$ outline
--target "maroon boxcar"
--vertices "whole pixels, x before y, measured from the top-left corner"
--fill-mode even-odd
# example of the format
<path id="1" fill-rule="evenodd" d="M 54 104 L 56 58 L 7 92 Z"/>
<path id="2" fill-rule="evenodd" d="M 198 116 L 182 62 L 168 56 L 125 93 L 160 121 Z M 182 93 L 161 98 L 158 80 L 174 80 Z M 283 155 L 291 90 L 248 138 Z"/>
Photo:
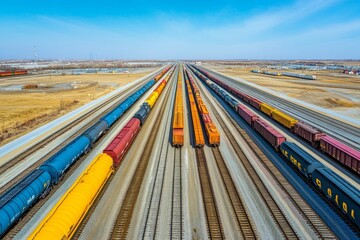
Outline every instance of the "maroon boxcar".
<path id="1" fill-rule="evenodd" d="M 107 147 L 105 148 L 103 152 L 109 155 L 113 160 L 114 166 L 117 167 L 121 161 L 136 136 L 140 129 L 140 120 L 136 118 L 132 118 L 123 128 Z"/>
<path id="2" fill-rule="evenodd" d="M 322 135 L 324 135 L 323 133 L 316 129 L 302 122 L 297 122 L 294 126 L 294 133 L 303 138 L 309 142 L 314 146 L 317 147 L 319 144 L 320 139 Z"/>
<path id="3" fill-rule="evenodd" d="M 244 94 L 238 90 L 233 88 L 231 88 L 230 92 L 235 96 L 239 98 L 239 99 L 243 99 Z"/>
<path id="4" fill-rule="evenodd" d="M 254 123 L 254 120 L 258 118 L 258 116 L 256 115 L 244 106 L 239 104 L 238 103 L 237 111 L 242 118 L 251 126 L 253 127 Z"/>
<path id="5" fill-rule="evenodd" d="M 340 142 L 329 136 L 325 135 L 320 138 L 320 147 L 322 151 L 328 154 L 335 159 L 348 167 L 352 169 L 358 174 L 360 174 L 360 152 Z"/>
<path id="6" fill-rule="evenodd" d="M 243 100 L 248 103 L 250 103 L 250 101 L 251 97 L 245 94 L 243 94 Z"/>
<path id="7" fill-rule="evenodd" d="M 254 129 L 268 141 L 271 145 L 277 149 L 278 149 L 280 144 L 286 140 L 285 136 L 284 136 L 269 125 L 265 122 L 259 118 L 254 120 Z"/>
<path id="8" fill-rule="evenodd" d="M 250 103 L 249 101 L 250 105 L 251 105 L 256 108 L 259 109 L 260 109 L 260 104 L 263 103 L 255 98 L 250 98 Z"/>

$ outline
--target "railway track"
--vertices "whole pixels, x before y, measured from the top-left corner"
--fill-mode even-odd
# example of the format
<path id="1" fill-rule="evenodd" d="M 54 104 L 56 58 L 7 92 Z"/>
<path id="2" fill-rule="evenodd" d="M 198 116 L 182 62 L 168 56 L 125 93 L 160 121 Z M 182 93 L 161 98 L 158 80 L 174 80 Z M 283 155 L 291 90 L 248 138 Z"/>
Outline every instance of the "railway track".
<path id="1" fill-rule="evenodd" d="M 212 187 L 210 176 L 208 170 L 205 154 L 203 148 L 196 148 L 196 154 L 197 164 L 199 175 L 200 180 L 203 199 L 207 221 L 208 234 L 210 239 L 224 239 L 225 237 L 224 232 L 220 218 L 219 213 L 214 194 L 214 191 Z"/>
<path id="2" fill-rule="evenodd" d="M 289 199 L 306 221 L 317 236 L 317 237 L 325 239 L 331 238 L 333 239 L 337 237 L 333 233 L 317 214 L 299 194 L 295 189 L 284 177 L 275 166 L 245 132 L 226 111 L 223 111 L 241 137 L 253 151 L 264 167 L 265 167 L 275 180 L 277 185 L 286 193 L 286 197 Z M 239 157 L 250 176 L 252 178 L 264 200 L 270 209 L 274 219 L 282 231 L 284 237 L 293 239 L 294 238 L 299 238 L 292 228 L 290 224 L 273 198 L 266 188 L 255 170 L 245 155 L 243 151 L 237 142 L 234 136 L 224 122 L 219 114 L 215 109 L 213 104 L 207 99 L 210 104 L 212 109 L 222 128 L 228 137 L 232 146 Z"/>
<path id="3" fill-rule="evenodd" d="M 253 239 L 257 238 L 256 228 L 253 223 L 250 215 L 245 208 L 245 204 L 242 200 L 236 188 L 229 171 L 221 154 L 220 150 L 216 147 L 217 148 L 212 148 L 213 153 L 223 182 L 231 203 L 233 211 L 235 214 L 238 226 L 243 238 L 248 239 Z"/>
<path id="4" fill-rule="evenodd" d="M 360 129 L 357 127 L 340 121 L 331 117 L 318 112 L 314 110 L 303 107 L 277 96 L 271 94 L 267 92 L 248 85 L 240 82 L 236 81 L 230 77 L 217 73 L 211 70 L 207 69 L 211 74 L 218 77 L 233 86 L 248 94 L 257 98 L 262 101 L 266 102 L 280 109 L 290 113 L 292 115 L 304 120 L 317 128 L 322 131 L 328 133 L 332 135 L 340 140 L 344 141 L 351 146 L 359 150 L 360 150 Z"/>
<path id="5" fill-rule="evenodd" d="M 142 184 L 143 180 L 154 145 L 157 133 L 159 130 L 161 121 L 156 121 L 153 127 L 147 144 L 144 150 L 141 158 L 136 168 L 135 173 L 132 179 L 121 207 L 120 211 L 117 216 L 109 237 L 109 239 L 125 239 L 131 222 L 132 216 L 137 200 L 138 195 Z M 159 114 L 156 118 L 162 118 L 165 110 L 165 103 L 161 107 Z M 164 102 L 167 102 L 169 95 L 169 91 L 167 91 Z M 145 127 L 147 127 L 146 124 L 145 122 Z"/>
<path id="6" fill-rule="evenodd" d="M 135 86 L 130 92 L 126 93 L 124 92 L 118 95 L 111 98 L 105 102 L 64 127 L 60 129 L 56 132 L 48 137 L 42 140 L 35 146 L 15 157 L 10 161 L 0 167 L 0 172 L 4 173 L 5 171 L 26 160 L 26 158 L 43 148 L 50 142 L 54 140 L 72 128 L 88 118 L 95 113 L 101 110 L 105 106 L 110 104 L 114 101 L 117 101 L 111 105 L 106 112 L 110 111 L 123 101 L 125 97 L 129 96 L 139 88 L 139 86 Z M 4 192 L 27 175 L 30 172 L 38 167 L 44 162 L 57 152 L 64 147 L 78 136 L 88 128 L 97 122 L 103 115 L 98 116 L 84 126 L 66 140 L 38 160 L 33 164 L 20 173 L 14 178 L 0 188 L 0 195 Z"/>
<path id="7" fill-rule="evenodd" d="M 12 227 L 4 237 L 3 239 L 13 239 L 25 225 L 42 207 L 53 195 L 62 185 L 70 177 L 86 158 L 86 154 L 74 163 L 73 165 L 67 172 L 64 176 L 61 182 L 53 187 L 49 193 L 48 195 L 38 201 L 33 206 L 21 219 L 17 224 Z"/>
<path id="8" fill-rule="evenodd" d="M 161 205 L 162 201 L 168 201 L 164 195 L 164 189 L 165 173 L 168 165 L 167 164 L 169 158 L 171 154 L 170 151 L 172 148 L 168 140 L 170 135 L 171 122 L 172 116 L 172 112 L 169 107 L 166 108 L 167 115 L 165 121 L 165 130 L 162 134 L 160 143 L 161 145 L 159 155 L 156 159 L 156 169 L 154 174 L 155 178 L 151 188 L 151 193 L 150 200 L 145 208 L 147 208 L 146 219 L 144 229 L 142 236 L 143 239 L 153 239 L 157 237 L 158 231 L 159 218 Z M 173 102 L 174 93 L 171 98 L 170 102 Z M 177 72 L 173 75 L 177 77 Z M 174 92 L 172 88 L 171 93 Z M 171 87 L 174 88 L 175 84 Z M 168 103 L 167 106 L 170 106 Z"/>
<path id="9" fill-rule="evenodd" d="M 172 190 L 172 197 L 171 222 L 170 235 L 170 239 L 183 239 L 183 214 L 182 191 L 182 165 L 181 148 L 175 148 L 174 159 L 173 175 Z"/>

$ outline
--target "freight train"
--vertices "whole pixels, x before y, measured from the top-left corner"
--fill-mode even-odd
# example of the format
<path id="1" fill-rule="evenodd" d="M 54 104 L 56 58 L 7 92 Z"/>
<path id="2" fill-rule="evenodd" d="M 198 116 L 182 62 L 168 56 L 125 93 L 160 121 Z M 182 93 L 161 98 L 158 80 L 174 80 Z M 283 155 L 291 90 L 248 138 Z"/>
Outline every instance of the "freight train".
<path id="1" fill-rule="evenodd" d="M 281 153 L 281 156 L 285 159 L 316 188 L 317 188 L 326 199 L 331 202 L 358 227 L 360 227 L 360 191 L 348 183 L 343 179 L 314 158 L 294 143 L 286 141 L 287 138 L 267 124 L 258 116 L 251 111 L 245 106 L 239 103 L 229 94 L 215 83 L 210 80 L 197 70 L 193 69 L 194 73 L 206 84 L 228 103 L 234 110 L 272 146 Z M 310 139 L 318 137 L 316 131 L 313 136 L 307 135 Z M 283 122 L 286 124 L 289 122 Z"/>
<path id="2" fill-rule="evenodd" d="M 51 187 L 59 182 L 63 177 L 66 172 L 83 154 L 87 153 L 98 139 L 149 89 L 156 83 L 156 79 L 160 79 L 171 67 L 167 67 L 153 79 L 152 79 L 115 108 L 104 116 L 96 123 L 79 136 L 64 147 L 58 152 L 45 162 L 37 169 L 33 171 L 21 180 L 15 185 L 0 196 L 0 237 L 17 221 L 21 218 L 23 214 L 33 206 L 39 199 L 44 197 L 51 189 Z"/>
<path id="3" fill-rule="evenodd" d="M 185 74 L 185 81 L 187 89 L 187 92 L 191 114 L 191 121 L 193 129 L 194 135 L 194 146 L 200 148 L 204 146 L 205 142 L 205 140 L 202 128 L 198 110 L 196 105 L 195 98 L 190 85 L 188 76 L 189 75 Z"/>
<path id="4" fill-rule="evenodd" d="M 279 76 L 284 75 L 282 76 L 287 76 L 299 78 L 311 80 L 316 80 L 316 76 L 314 75 L 309 75 L 300 73 L 286 72 L 277 72 L 263 71 L 254 69 L 250 71 L 253 73 L 260 73 L 268 75 Z"/>
<path id="5" fill-rule="evenodd" d="M 220 144 L 220 134 L 216 126 L 212 120 L 205 104 L 202 99 L 200 95 L 200 92 L 198 88 L 193 79 L 188 71 L 186 69 L 186 73 L 193 91 L 199 112 L 201 116 L 202 120 L 204 124 L 206 134 L 208 138 L 210 147 L 211 146 L 219 146 Z"/>
<path id="6" fill-rule="evenodd" d="M 182 66 L 181 66 L 178 73 L 178 77 L 176 93 L 174 105 L 173 121 L 172 128 L 172 143 L 174 147 L 179 147 L 183 146 L 184 142 L 184 132 L 183 127 L 184 129 L 183 107 L 182 86 L 183 73 L 182 72 Z"/>
<path id="7" fill-rule="evenodd" d="M 313 127 L 290 116 L 271 106 L 256 99 L 226 84 L 204 71 L 193 66 L 204 75 L 201 77 L 205 77 L 205 76 L 232 94 L 237 98 L 249 104 L 255 108 L 258 109 L 284 126 L 292 131 L 297 135 L 302 138 L 322 152 L 326 154 L 341 164 L 355 172 L 358 175 L 360 175 L 360 152 L 338 141 Z"/>
<path id="8" fill-rule="evenodd" d="M 140 129 L 147 117 L 138 114 L 137 112 L 120 131 L 110 143 L 103 151 L 103 153 L 97 156 L 90 165 L 70 188 L 67 192 L 53 208 L 31 234 L 28 239 L 69 239 L 74 235 L 82 220 L 103 188 L 112 173 L 116 170 L 124 156 L 133 142 Z M 152 98 L 153 93 L 161 94 L 164 88 L 163 83 L 166 85 L 173 71 L 173 68 L 164 79 L 150 95 L 140 108 L 140 110 L 146 106 L 146 110 L 150 109 L 149 100 L 153 107 L 157 100 Z M 68 213 L 72 213 L 70 218 Z M 145 111 L 148 116 L 150 110 L 149 112 Z M 160 76 L 157 80 L 161 78 Z"/>
<path id="9" fill-rule="evenodd" d="M 9 76 L 22 75 L 28 74 L 28 71 L 26 70 L 17 70 L 13 71 L 8 71 L 0 72 L 0 77 L 5 77 Z"/>

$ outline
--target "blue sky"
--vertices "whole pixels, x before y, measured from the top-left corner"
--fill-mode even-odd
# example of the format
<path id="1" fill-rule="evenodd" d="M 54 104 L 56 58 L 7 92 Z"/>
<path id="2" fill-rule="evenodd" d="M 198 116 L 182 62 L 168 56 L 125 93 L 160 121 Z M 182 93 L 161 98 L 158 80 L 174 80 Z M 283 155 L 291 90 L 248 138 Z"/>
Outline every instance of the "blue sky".
<path id="1" fill-rule="evenodd" d="M 32 59 L 34 45 L 39 59 L 88 59 L 92 57 L 98 59 L 360 59 L 360 0 L 312 0 L 280 1 L 276 0 L 230 1 L 218 1 L 213 0 L 203 1 L 102 1 L 32 0 L 12 0 L 2 2 L 0 9 L 0 59 Z"/>

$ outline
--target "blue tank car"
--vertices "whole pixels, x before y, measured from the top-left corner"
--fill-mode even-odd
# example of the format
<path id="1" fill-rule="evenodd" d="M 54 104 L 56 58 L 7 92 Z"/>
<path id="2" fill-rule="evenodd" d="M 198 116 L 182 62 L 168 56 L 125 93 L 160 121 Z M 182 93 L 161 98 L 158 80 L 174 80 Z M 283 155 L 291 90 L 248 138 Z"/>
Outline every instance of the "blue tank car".
<path id="1" fill-rule="evenodd" d="M 323 167 L 323 165 L 301 148 L 299 146 L 292 142 L 284 141 L 280 146 L 280 150 L 283 156 L 299 171 L 307 178 L 310 178 L 310 176 L 315 169 Z"/>
<path id="2" fill-rule="evenodd" d="M 139 119 L 141 123 L 141 125 L 143 125 L 145 121 L 149 114 L 150 110 L 150 108 L 148 104 L 146 103 L 144 103 L 139 110 L 135 113 L 134 117 Z"/>
<path id="3" fill-rule="evenodd" d="M 3 194 L 0 199 L 0 237 L 35 203 L 42 195 L 48 192 L 50 185 L 51 181 L 51 177 L 49 173 L 41 169 L 37 169 L 32 172 L 25 178 L 20 182 Z"/>
<path id="4" fill-rule="evenodd" d="M 39 168 L 45 170 L 49 172 L 51 176 L 53 184 L 57 184 L 62 177 L 65 171 L 82 155 L 90 148 L 91 144 L 90 139 L 86 136 L 82 135 L 71 142 L 57 153 L 48 160 L 42 164 Z"/>
<path id="5" fill-rule="evenodd" d="M 360 191 L 348 183 L 343 179 L 328 168 L 318 168 L 313 171 L 311 178 L 313 182 L 330 201 L 332 202 L 344 213 L 360 228 Z"/>
<path id="6" fill-rule="evenodd" d="M 100 119 L 103 120 L 107 123 L 108 127 L 108 128 L 112 126 L 115 122 L 116 121 L 122 116 L 125 111 L 122 107 L 119 106 L 107 114 L 103 117 Z"/>
<path id="7" fill-rule="evenodd" d="M 91 140 L 91 144 L 94 144 L 99 138 L 108 127 L 108 126 L 107 122 L 103 120 L 99 120 L 97 123 L 85 131 L 83 135 L 87 136 Z"/>
<path id="8" fill-rule="evenodd" d="M 137 91 L 130 96 L 123 102 L 117 107 L 112 111 L 105 115 L 102 119 L 103 120 L 107 122 L 108 126 L 108 128 L 112 126 L 131 106 L 152 86 L 155 82 L 154 80 L 151 80 Z"/>

